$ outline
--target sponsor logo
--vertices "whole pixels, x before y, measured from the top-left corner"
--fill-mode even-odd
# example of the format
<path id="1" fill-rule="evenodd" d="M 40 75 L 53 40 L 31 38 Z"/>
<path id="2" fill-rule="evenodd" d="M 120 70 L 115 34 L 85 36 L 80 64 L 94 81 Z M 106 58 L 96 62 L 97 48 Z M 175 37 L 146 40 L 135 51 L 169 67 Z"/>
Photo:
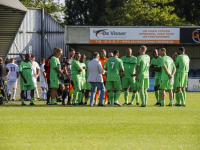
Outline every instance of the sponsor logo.
<path id="1" fill-rule="evenodd" d="M 101 30 L 93 30 L 93 33 L 96 34 L 96 37 L 99 38 L 98 35 L 100 34 L 108 36 L 112 35 L 110 36 L 125 36 L 126 34 L 126 32 L 122 32 L 110 31 L 111 32 L 105 31 L 109 29 L 103 29 Z"/>
<path id="2" fill-rule="evenodd" d="M 192 38 L 196 43 L 200 43 L 200 39 L 199 35 L 200 33 L 200 29 L 197 29 L 193 31 L 192 34 Z"/>

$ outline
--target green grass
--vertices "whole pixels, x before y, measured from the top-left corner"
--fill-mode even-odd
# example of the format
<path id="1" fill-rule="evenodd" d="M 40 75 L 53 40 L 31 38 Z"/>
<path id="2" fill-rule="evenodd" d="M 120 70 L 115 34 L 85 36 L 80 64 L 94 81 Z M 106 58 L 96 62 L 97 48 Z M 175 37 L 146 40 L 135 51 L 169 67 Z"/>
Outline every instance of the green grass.
<path id="1" fill-rule="evenodd" d="M 93 107 L 81 106 L 75 107 L 69 106 L 62 106 L 59 102 L 59 106 L 46 106 L 44 102 L 35 102 L 38 106 L 32 106 L 21 107 L 19 103 L 9 103 L 4 106 L 0 106 L 0 149 L 64 149 L 97 149 L 101 150 L 106 149 L 168 149 L 172 150 L 183 149 L 200 149 L 200 93 L 187 93 L 186 107 L 157 107 L 152 105 L 155 103 L 154 93 L 149 93 L 148 107 L 144 108 L 137 106 L 109 107 Z M 120 103 L 124 103 L 122 92 L 120 99 Z M 166 104 L 168 104 L 168 95 L 167 97 Z M 130 101 L 131 96 L 130 94 L 129 99 Z"/>

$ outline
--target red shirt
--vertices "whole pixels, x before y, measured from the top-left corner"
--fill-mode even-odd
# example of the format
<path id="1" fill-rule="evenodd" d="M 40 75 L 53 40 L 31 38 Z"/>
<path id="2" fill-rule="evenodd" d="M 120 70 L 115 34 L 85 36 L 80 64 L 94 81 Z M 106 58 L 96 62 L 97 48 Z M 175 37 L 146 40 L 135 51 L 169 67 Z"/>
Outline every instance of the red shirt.
<path id="1" fill-rule="evenodd" d="M 49 79 L 50 77 L 50 63 L 51 57 L 54 55 L 52 55 L 46 60 L 45 65 L 46 78 Z"/>

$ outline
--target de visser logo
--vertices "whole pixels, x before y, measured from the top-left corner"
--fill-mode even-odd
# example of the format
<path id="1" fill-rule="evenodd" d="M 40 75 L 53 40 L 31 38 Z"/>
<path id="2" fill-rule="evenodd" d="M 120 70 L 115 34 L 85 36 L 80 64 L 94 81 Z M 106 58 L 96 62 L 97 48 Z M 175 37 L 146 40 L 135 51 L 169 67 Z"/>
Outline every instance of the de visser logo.
<path id="1" fill-rule="evenodd" d="M 192 38 L 196 43 L 200 43 L 200 36 L 199 38 L 200 29 L 197 29 L 193 31 L 192 34 Z"/>
<path id="2" fill-rule="evenodd" d="M 126 32 L 122 32 L 110 31 L 111 32 L 105 31 L 109 29 L 103 29 L 101 30 L 93 30 L 93 33 L 96 34 L 96 37 L 99 38 L 98 35 L 98 34 L 107 35 L 117 36 L 120 35 L 121 36 L 122 35 L 126 35 Z"/>

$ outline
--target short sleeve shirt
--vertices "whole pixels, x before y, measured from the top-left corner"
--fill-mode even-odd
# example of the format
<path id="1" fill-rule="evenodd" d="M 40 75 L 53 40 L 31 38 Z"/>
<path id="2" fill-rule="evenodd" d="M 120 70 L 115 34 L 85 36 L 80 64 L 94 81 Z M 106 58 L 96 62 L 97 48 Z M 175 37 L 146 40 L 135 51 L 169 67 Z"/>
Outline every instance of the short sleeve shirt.
<path id="1" fill-rule="evenodd" d="M 119 72 L 121 68 L 124 69 L 123 63 L 121 59 L 114 57 L 109 58 L 106 62 L 105 61 L 104 68 L 107 68 L 107 81 L 119 81 L 120 79 L 120 77 Z"/>
<path id="2" fill-rule="evenodd" d="M 55 70 L 56 69 L 53 69 L 57 67 L 60 71 L 61 67 L 60 62 L 58 58 L 54 56 L 52 58 L 51 56 L 50 65 L 50 79 L 59 79 L 58 74 Z"/>
<path id="3" fill-rule="evenodd" d="M 10 72 L 8 76 L 7 77 L 7 81 L 16 81 L 17 79 L 17 72 L 19 72 L 19 68 L 18 65 L 17 65 L 13 63 L 10 63 L 6 65 Z"/>
<path id="4" fill-rule="evenodd" d="M 174 62 L 172 58 L 168 56 L 163 56 L 161 60 L 161 65 L 162 69 L 161 80 L 168 80 L 169 78 L 168 74 L 166 72 L 163 67 L 165 66 L 167 69 L 170 75 L 171 73 L 172 75 L 173 69 L 175 66 Z"/>
<path id="5" fill-rule="evenodd" d="M 84 68 L 80 75 L 83 80 L 85 80 L 86 74 L 86 72 Z M 80 62 L 81 69 L 82 68 L 85 66 L 86 66 L 85 63 Z"/>
<path id="6" fill-rule="evenodd" d="M 161 56 L 156 57 L 158 58 L 152 58 L 151 62 L 151 66 L 152 65 L 155 67 L 160 67 L 161 61 L 160 63 L 161 59 Z M 161 71 L 159 72 L 155 72 L 155 78 L 160 78 L 161 76 Z"/>
<path id="7" fill-rule="evenodd" d="M 133 78 L 132 75 L 136 73 L 135 72 L 137 61 L 137 57 L 133 56 L 130 57 L 124 56 L 120 59 L 123 61 L 124 69 L 124 78 Z"/>
<path id="8" fill-rule="evenodd" d="M 139 68 L 139 72 L 137 78 L 141 79 L 148 78 L 149 78 L 149 71 L 150 59 L 149 55 L 145 54 L 146 55 L 140 55 L 137 60 L 137 65 L 141 66 Z"/>
<path id="9" fill-rule="evenodd" d="M 79 71 L 81 68 L 80 62 L 74 59 L 72 62 L 71 66 L 72 72 L 72 77 L 71 75 L 72 79 L 76 79 L 81 77 L 79 73 Z"/>
<path id="10" fill-rule="evenodd" d="M 86 80 L 89 76 L 88 65 L 88 64 L 90 61 L 91 60 L 87 60 L 85 64 L 86 66 Z"/>
<path id="11" fill-rule="evenodd" d="M 30 62 L 26 62 L 22 61 L 19 65 L 19 72 L 22 72 L 23 75 L 27 81 L 27 84 L 25 84 L 23 79 L 24 78 L 20 77 L 20 85 L 32 85 L 33 84 L 32 77 L 32 73 L 31 66 L 32 66 Z"/>
<path id="12" fill-rule="evenodd" d="M 177 73 L 178 72 L 188 73 L 189 71 L 189 65 L 190 61 L 189 57 L 185 54 L 183 54 L 179 55 L 176 59 L 176 61 L 175 65 L 180 67 L 177 69 Z"/>
<path id="13" fill-rule="evenodd" d="M 40 82 L 45 82 L 45 78 L 44 77 L 43 72 L 45 72 L 44 65 L 43 63 L 40 67 Z"/>

